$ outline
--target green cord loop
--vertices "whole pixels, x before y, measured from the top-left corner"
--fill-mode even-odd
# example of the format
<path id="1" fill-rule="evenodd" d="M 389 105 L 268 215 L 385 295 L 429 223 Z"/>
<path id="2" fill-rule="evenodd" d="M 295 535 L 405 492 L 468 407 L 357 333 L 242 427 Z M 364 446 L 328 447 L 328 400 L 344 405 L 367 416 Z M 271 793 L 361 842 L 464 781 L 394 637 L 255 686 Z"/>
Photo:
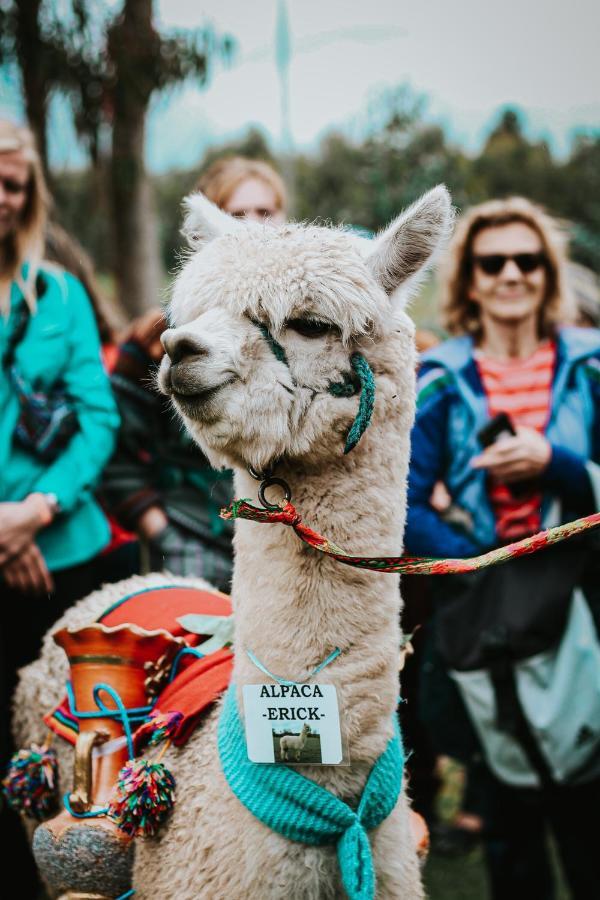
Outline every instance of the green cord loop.
<path id="1" fill-rule="evenodd" d="M 375 397 L 375 382 L 372 370 L 364 356 L 358 352 L 351 355 L 350 363 L 355 376 L 348 373 L 343 374 L 343 381 L 329 384 L 328 392 L 335 397 L 351 397 L 360 392 L 359 407 L 357 415 L 348 433 L 344 449 L 344 454 L 349 453 L 357 444 L 370 423 L 374 407 Z M 289 367 L 289 363 L 284 348 L 273 336 L 266 325 L 258 321 L 253 321 L 269 345 L 276 359 Z"/>
<path id="2" fill-rule="evenodd" d="M 344 450 L 344 454 L 349 453 L 357 444 L 369 425 L 372 417 L 375 400 L 375 382 L 373 373 L 365 357 L 358 353 L 354 353 L 351 358 L 351 365 L 360 381 L 361 389 L 358 413 L 348 433 Z"/>

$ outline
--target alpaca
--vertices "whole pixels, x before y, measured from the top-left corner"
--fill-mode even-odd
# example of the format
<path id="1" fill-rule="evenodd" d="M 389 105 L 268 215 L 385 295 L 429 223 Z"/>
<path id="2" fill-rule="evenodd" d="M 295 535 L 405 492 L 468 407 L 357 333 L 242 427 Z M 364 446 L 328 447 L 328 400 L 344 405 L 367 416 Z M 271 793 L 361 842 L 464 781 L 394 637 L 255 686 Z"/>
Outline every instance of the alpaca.
<path id="1" fill-rule="evenodd" d="M 271 468 L 292 487 L 294 502 L 306 522 L 344 548 L 367 554 L 395 555 L 402 551 L 410 431 L 414 413 L 414 329 L 403 308 L 406 297 L 449 232 L 452 216 L 448 192 L 439 186 L 411 207 L 372 243 L 343 230 L 291 224 L 277 229 L 231 219 L 198 194 L 188 199 L 185 230 L 193 250 L 175 281 L 158 385 L 171 400 L 188 430 L 215 467 L 234 467 L 236 495 L 257 501 L 257 483 L 248 472 Z M 232 597 L 236 627 L 234 680 L 240 711 L 242 686 L 267 681 L 248 656 L 249 650 L 272 671 L 301 682 L 336 646 L 342 653 L 319 676 L 319 682 L 336 685 L 350 765 L 303 768 L 305 775 L 356 808 L 369 772 L 391 738 L 398 691 L 400 598 L 398 577 L 340 566 L 303 545 L 290 529 L 237 521 Z M 344 895 L 334 845 L 310 846 L 289 840 L 268 829 L 241 804 L 225 780 L 216 746 L 219 706 L 181 749 L 169 749 L 164 760 L 177 776 L 177 801 L 171 818 L 157 838 L 137 843 L 133 881 L 137 900 L 260 900 L 285 896 L 299 900 L 331 900 Z M 392 812 L 370 835 L 379 900 L 418 900 L 424 896 L 410 822 L 405 785 Z M 38 717 L 61 695 L 65 669 L 47 638 L 41 661 L 26 669 L 18 694 L 17 739 L 23 744 L 40 736 Z M 344 441 L 358 410 L 357 396 L 333 396 L 328 388 L 351 375 L 350 356 L 357 350 L 367 358 L 375 377 L 376 397 L 371 424 L 353 451 L 344 455 Z M 83 601 L 61 620 L 80 623 L 90 601 Z"/>
<path id="2" fill-rule="evenodd" d="M 289 760 L 289 755 L 290 751 L 295 751 L 296 761 L 299 761 L 303 749 L 306 743 L 307 738 L 310 731 L 310 727 L 306 722 L 302 727 L 301 732 L 297 735 L 284 735 L 280 741 L 280 753 L 283 760 Z"/>

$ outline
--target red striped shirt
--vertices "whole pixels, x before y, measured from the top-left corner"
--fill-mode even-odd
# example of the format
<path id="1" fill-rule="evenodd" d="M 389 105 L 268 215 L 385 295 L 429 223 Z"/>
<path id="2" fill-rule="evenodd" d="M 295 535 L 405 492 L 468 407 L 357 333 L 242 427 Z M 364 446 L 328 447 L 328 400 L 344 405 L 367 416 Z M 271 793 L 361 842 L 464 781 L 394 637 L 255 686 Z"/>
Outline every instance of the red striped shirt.
<path id="1" fill-rule="evenodd" d="M 507 413 L 514 425 L 527 426 L 543 434 L 549 417 L 552 381 L 555 364 L 556 349 L 554 342 L 546 341 L 527 359 L 501 362 L 484 356 L 480 351 L 476 352 L 475 357 L 487 398 L 490 418 L 501 412 Z M 490 485 L 490 497 L 496 518 L 498 536 L 504 540 L 513 540 L 539 531 L 541 526 L 541 492 L 534 490 L 516 494 L 505 484 L 495 482 Z"/>

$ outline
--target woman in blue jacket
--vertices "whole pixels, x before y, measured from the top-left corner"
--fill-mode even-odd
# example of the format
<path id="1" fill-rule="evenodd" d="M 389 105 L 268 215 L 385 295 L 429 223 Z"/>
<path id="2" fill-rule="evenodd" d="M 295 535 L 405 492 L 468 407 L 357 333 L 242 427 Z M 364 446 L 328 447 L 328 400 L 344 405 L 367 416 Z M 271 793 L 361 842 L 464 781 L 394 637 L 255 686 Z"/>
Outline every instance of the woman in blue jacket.
<path id="1" fill-rule="evenodd" d="M 406 548 L 412 554 L 442 557 L 468 557 L 597 510 L 600 493 L 600 331 L 564 327 L 570 313 L 561 235 L 547 214 L 521 197 L 475 206 L 460 221 L 451 250 L 446 284 L 445 325 L 456 336 L 423 354 L 409 478 Z M 525 896 L 533 900 L 554 898 L 554 881 L 546 845 L 546 827 L 552 830 L 573 898 L 587 898 L 596 895 L 600 866 L 590 823 L 600 796 L 600 652 L 593 621 L 598 588 L 589 572 L 595 556 L 576 543 L 469 576 L 433 580 L 436 609 L 432 625 L 429 662 L 423 671 L 424 711 L 440 752 L 483 758 L 486 776 L 484 825 L 486 856 L 494 900 Z M 450 498 L 449 509 L 440 512 L 433 490 L 442 481 Z M 435 691 L 432 673 L 444 669 L 453 682 L 440 678 Z M 448 701 L 439 701 L 444 688 Z"/>

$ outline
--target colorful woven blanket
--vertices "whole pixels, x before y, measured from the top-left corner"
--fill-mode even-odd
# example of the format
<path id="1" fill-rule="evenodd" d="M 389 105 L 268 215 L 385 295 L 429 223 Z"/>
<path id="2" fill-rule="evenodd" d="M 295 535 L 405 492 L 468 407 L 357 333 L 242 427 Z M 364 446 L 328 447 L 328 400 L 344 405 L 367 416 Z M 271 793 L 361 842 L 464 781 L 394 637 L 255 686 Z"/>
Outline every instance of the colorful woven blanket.
<path id="1" fill-rule="evenodd" d="M 177 637 L 182 637 L 190 648 L 194 648 L 210 636 L 187 631 L 185 624 L 197 617 L 225 619 L 231 615 L 231 603 L 227 596 L 216 591 L 212 592 L 186 586 L 170 585 L 144 589 L 120 599 L 101 615 L 98 620 L 108 626 L 134 624 L 148 630 L 165 629 Z M 189 738 L 202 716 L 228 686 L 233 668 L 233 653 L 226 645 L 200 657 L 193 655 L 182 655 L 178 661 L 177 674 L 159 695 L 153 708 L 153 713 L 181 713 L 181 719 L 171 737 L 176 745 L 182 745 Z M 49 728 L 62 737 L 74 744 L 79 730 L 78 720 L 72 713 L 66 696 L 61 703 L 43 719 Z"/>

